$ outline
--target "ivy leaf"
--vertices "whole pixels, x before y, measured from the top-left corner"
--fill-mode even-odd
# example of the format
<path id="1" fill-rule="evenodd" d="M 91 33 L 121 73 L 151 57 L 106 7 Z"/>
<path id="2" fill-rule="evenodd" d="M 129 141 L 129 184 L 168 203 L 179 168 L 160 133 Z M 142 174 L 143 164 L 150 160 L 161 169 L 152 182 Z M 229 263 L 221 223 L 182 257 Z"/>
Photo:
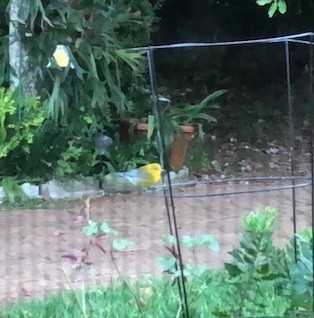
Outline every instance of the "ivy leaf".
<path id="1" fill-rule="evenodd" d="M 114 249 L 118 251 L 122 251 L 123 250 L 132 244 L 132 241 L 131 241 L 127 239 L 116 239 L 114 240 L 113 240 L 112 244 Z"/>

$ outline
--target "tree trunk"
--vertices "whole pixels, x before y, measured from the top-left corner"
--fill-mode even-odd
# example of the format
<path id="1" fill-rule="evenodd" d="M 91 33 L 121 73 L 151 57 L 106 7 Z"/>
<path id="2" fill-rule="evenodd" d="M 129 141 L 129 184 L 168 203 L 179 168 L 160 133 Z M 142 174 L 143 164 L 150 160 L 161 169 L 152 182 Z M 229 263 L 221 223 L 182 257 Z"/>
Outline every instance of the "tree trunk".
<path id="1" fill-rule="evenodd" d="M 27 49 L 22 41 L 22 39 L 19 30 L 20 19 L 19 18 L 19 12 L 21 5 L 22 0 L 11 0 L 10 7 L 9 41 L 9 63 L 11 68 L 10 79 L 12 89 L 20 88 L 23 96 L 32 96 L 36 95 L 35 82 L 35 77 L 34 72 L 32 72 L 28 62 L 29 61 Z"/>

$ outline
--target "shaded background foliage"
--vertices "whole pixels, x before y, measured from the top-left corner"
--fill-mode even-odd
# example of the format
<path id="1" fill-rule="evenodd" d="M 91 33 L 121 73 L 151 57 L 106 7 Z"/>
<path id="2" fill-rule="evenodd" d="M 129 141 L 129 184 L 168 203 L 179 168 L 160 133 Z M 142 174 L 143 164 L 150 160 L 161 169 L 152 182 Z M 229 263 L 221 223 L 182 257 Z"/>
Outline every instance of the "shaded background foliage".
<path id="1" fill-rule="evenodd" d="M 37 165 L 36 175 L 52 174 L 56 166 L 57 159 L 66 152 L 71 153 L 63 156 L 71 161 L 96 162 L 94 154 L 94 138 L 97 133 L 106 133 L 113 136 L 116 130 L 114 121 L 133 112 L 137 99 L 143 103 L 147 96 L 142 73 L 145 69 L 140 54 L 120 51 L 125 48 L 149 43 L 149 37 L 154 17 L 153 6 L 147 1 L 117 1 L 113 2 L 95 1 L 22 1 L 19 10 L 19 34 L 29 56 L 29 72 L 35 72 L 37 79 L 36 89 L 42 100 L 47 100 L 46 119 L 28 154 L 22 152 L 3 158 L 2 167 L 12 166 L 11 157 L 20 158 L 14 165 L 23 166 L 23 172 L 27 175 L 34 171 L 33 166 Z M 47 65 L 57 44 L 63 44 L 69 48 L 74 69 L 68 68 L 62 69 L 54 65 L 47 69 Z M 6 36 L 2 37 L 2 77 L 3 86 L 8 86 L 8 62 Z M 7 10 L 6 19 L 3 23 L 3 35 L 8 33 L 7 23 L 9 19 Z M 85 173 L 92 173 L 94 164 L 84 165 L 90 168 Z M 78 164 L 77 170 L 72 171 L 73 174 L 81 172 L 82 165 Z M 73 147 L 79 149 L 79 155 L 73 155 Z M 6 174 L 12 169 L 5 169 L 1 173 Z"/>
<path id="2" fill-rule="evenodd" d="M 162 92 L 171 95 L 174 103 L 184 98 L 191 99 L 210 90 L 228 88 L 228 98 L 216 114 L 218 121 L 217 126 L 209 125 L 207 132 L 219 132 L 223 137 L 233 133 L 241 140 L 254 140 L 258 139 L 255 126 L 259 120 L 265 120 L 270 127 L 278 124 L 277 119 L 285 117 L 286 111 L 285 54 L 283 45 L 271 44 L 273 45 L 253 45 L 247 46 L 175 50 L 161 50 L 156 53 L 157 68 Z M 306 0 L 286 1 L 288 10 L 285 14 L 281 14 L 277 11 L 271 19 L 267 15 L 268 6 L 258 6 L 254 0 L 225 1 L 211 1 L 207 0 L 183 1 L 170 0 L 165 2 L 157 14 L 160 18 L 157 32 L 152 34 L 153 44 L 160 44 L 178 42 L 186 42 L 227 41 L 278 36 L 309 31 L 313 30 L 313 24 L 314 2 Z M 297 128 L 301 129 L 302 122 L 307 113 L 306 109 L 307 97 L 308 65 L 309 49 L 301 45 L 291 45 L 290 46 L 291 71 L 294 100 L 298 111 L 295 113 Z"/>
<path id="3" fill-rule="evenodd" d="M 124 169 L 143 162 L 150 148 L 156 154 L 155 145 L 138 145 L 132 150 L 120 146 L 119 123 L 121 119 L 146 116 L 149 111 L 148 90 L 144 58 L 129 53 L 125 54 L 118 50 L 151 43 L 156 44 L 179 42 L 216 41 L 259 38 L 307 31 L 313 29 L 314 2 L 307 0 L 287 0 L 288 11 L 284 15 L 277 13 L 269 20 L 266 7 L 258 6 L 255 0 L 219 1 L 208 0 L 128 1 L 93 1 L 37 0 L 22 2 L 19 27 L 22 40 L 29 50 L 30 68 L 37 76 L 37 89 L 42 101 L 46 100 L 46 119 L 27 154 L 19 148 L 14 150 L 11 155 L 1 160 L 0 174 L 6 175 L 18 170 L 29 176 L 51 176 L 57 168 L 59 158 L 66 158 L 71 166 L 77 165 L 72 174 L 80 173 L 84 162 L 90 162 L 84 174 L 98 173 L 110 165 L 117 169 Z M 285 104 L 284 63 L 283 47 L 266 45 L 257 47 L 240 47 L 156 52 L 156 61 L 161 93 L 170 97 L 173 103 L 185 101 L 193 102 L 200 95 L 204 96 L 215 89 L 228 88 L 228 98 L 222 108 L 214 114 L 218 119 L 218 124 L 205 126 L 206 133 L 218 127 L 222 133 L 235 132 L 241 139 L 254 139 L 258 137 L 253 127 L 258 120 L 277 121 L 274 112 L 284 113 Z M 10 1 L 1 1 L 0 11 L 5 12 L 0 19 L 0 85 L 9 87 L 8 45 L 9 19 L 7 7 Z M 300 100 L 304 91 L 308 52 L 301 47 L 293 47 L 291 60 L 293 79 L 301 89 Z M 46 68 L 57 43 L 67 45 L 71 51 L 74 69 Z M 112 136 L 117 145 L 100 164 L 94 154 L 93 138 L 98 132 Z M 127 165 L 116 159 L 116 154 L 123 152 L 122 159 Z"/>

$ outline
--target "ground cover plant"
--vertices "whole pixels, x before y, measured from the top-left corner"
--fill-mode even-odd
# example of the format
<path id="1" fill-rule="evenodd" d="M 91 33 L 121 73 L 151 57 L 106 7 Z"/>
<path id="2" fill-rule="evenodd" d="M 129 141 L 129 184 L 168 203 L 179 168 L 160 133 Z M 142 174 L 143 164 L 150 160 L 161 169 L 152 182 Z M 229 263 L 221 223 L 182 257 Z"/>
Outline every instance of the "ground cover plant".
<path id="1" fill-rule="evenodd" d="M 293 249 L 294 237 L 285 247 L 279 247 L 274 243 L 273 234 L 276 229 L 277 212 L 274 208 L 268 207 L 261 211 L 253 211 L 242 219 L 242 235 L 231 252 L 232 260 L 223 269 L 211 270 L 196 263 L 186 264 L 185 272 L 190 313 L 191 317 L 313 317 L 312 309 L 313 295 L 312 248 L 313 240 L 311 230 L 307 228 L 298 232 L 295 238 L 297 245 L 297 262 L 294 258 L 295 254 Z M 1 307 L 1 317 L 182 317 L 180 301 L 176 287 L 172 284 L 177 274 L 171 270 L 176 257 L 165 248 L 165 255 L 158 260 L 164 272 L 164 276 L 140 278 L 135 283 L 120 275 L 118 281 L 107 286 L 87 288 L 79 290 L 62 291 L 53 295 L 47 295 L 42 299 L 33 299 Z M 92 262 L 87 256 L 90 248 L 98 247 L 105 262 L 114 260 L 110 255 L 115 250 L 122 250 L 132 242 L 119 236 L 119 234 L 106 223 L 88 219 L 88 213 L 84 216 L 79 216 L 78 221 L 83 222 L 81 230 L 88 240 L 79 257 L 71 252 L 63 255 L 82 265 Z M 212 236 L 206 234 L 198 236 L 181 236 L 182 247 L 194 250 L 205 243 L 212 249 L 218 250 L 218 245 Z M 164 237 L 165 247 L 172 243 L 172 237 Z"/>

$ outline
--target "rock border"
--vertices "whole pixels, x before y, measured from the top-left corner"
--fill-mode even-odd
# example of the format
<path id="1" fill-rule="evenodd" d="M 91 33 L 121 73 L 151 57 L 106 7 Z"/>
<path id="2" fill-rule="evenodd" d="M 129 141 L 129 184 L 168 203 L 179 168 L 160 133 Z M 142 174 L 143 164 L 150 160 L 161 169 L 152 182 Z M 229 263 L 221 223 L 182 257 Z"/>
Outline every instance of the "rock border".
<path id="1" fill-rule="evenodd" d="M 101 185 L 99 181 L 92 177 L 80 177 L 78 178 L 73 178 L 63 181 L 53 179 L 45 183 L 39 185 L 35 185 L 27 182 L 22 184 L 21 188 L 24 192 L 29 198 L 57 199 L 72 198 L 82 198 L 88 196 L 101 196 L 107 193 L 113 193 L 112 189 L 107 189 L 105 184 Z M 176 173 L 170 170 L 170 177 L 171 181 L 176 182 L 183 182 L 189 180 L 189 170 L 187 167 L 183 167 L 181 170 Z M 2 185 L 0 188 L 0 201 L 4 200 L 6 196 L 4 192 Z M 113 192 L 123 192 L 124 189 L 115 188 Z M 163 185 L 162 181 L 155 185 L 158 188 Z M 164 184 L 167 184 L 166 179 Z"/>

